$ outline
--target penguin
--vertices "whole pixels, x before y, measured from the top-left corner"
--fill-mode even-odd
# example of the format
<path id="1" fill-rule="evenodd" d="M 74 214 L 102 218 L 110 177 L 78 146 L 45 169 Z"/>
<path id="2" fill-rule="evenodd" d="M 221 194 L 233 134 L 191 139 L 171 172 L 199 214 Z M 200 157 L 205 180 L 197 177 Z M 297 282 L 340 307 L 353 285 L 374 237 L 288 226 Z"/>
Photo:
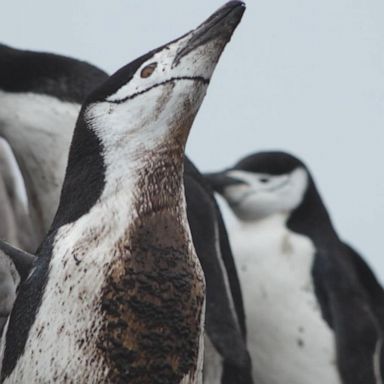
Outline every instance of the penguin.
<path id="1" fill-rule="evenodd" d="M 253 363 L 253 374 L 255 382 L 262 384 L 294 383 L 299 384 L 377 384 L 383 382 L 383 345 L 384 295 L 383 290 L 373 273 L 358 253 L 340 239 L 317 189 L 313 177 L 305 164 L 294 156 L 284 152 L 261 152 L 246 157 L 225 171 L 205 175 L 208 182 L 226 201 L 238 220 L 238 224 L 230 232 L 230 238 L 241 281 L 247 319 L 248 343 Z"/>
<path id="2" fill-rule="evenodd" d="M 27 188 L 29 203 L 29 214 L 31 218 L 35 238 L 40 242 L 48 231 L 57 208 L 72 134 L 82 102 L 93 89 L 109 77 L 105 72 L 87 63 L 67 57 L 48 53 L 19 50 L 0 43 L 0 134 L 10 146 L 15 155 Z"/>
<path id="3" fill-rule="evenodd" d="M 28 207 L 34 220 L 33 240 L 38 242 L 42 240 L 52 221 L 58 204 L 61 187 L 65 172 L 65 159 L 69 151 L 69 143 L 81 103 L 92 89 L 107 79 L 108 74 L 88 63 L 64 56 L 47 53 L 18 50 L 4 45 L 0 45 L 0 89 L 0 135 L 4 135 L 12 142 L 23 173 L 28 181 L 27 186 L 29 198 L 34 202 Z M 251 376 L 251 365 L 245 338 L 245 324 L 241 290 L 223 220 L 214 200 L 212 191 L 191 161 L 185 158 L 184 178 L 187 206 L 187 215 L 192 234 L 192 239 L 205 274 L 207 287 L 206 330 L 205 344 L 207 353 L 204 360 L 204 382 L 208 384 L 227 383 L 249 384 L 253 382 Z M 0 240 L 0 247 L 16 265 L 19 276 L 12 289 L 14 293 L 19 280 L 23 281 L 32 263 L 27 257 L 19 258 L 21 250 L 14 249 Z M 31 252 L 35 249 L 21 244 L 22 249 Z M 0 237 L 15 245 L 21 246 L 8 238 Z M 36 113 L 43 118 L 35 118 Z M 12 306 L 8 306 L 8 315 Z M 216 246 L 219 239 L 220 247 Z"/>
<path id="4" fill-rule="evenodd" d="M 182 178 L 184 149 L 189 130 L 206 92 L 212 73 L 225 46 L 240 21 L 245 8 L 243 2 L 233 1 L 226 4 L 195 30 L 137 59 L 117 72 L 88 96 L 81 109 L 72 140 L 59 206 L 49 232 L 37 252 L 37 258 L 30 274 L 21 285 L 1 346 L 2 363 L 1 374 L 2 382 L 84 382 L 107 383 L 125 382 L 136 383 L 200 383 L 201 378 L 204 308 L 204 277 L 194 250 L 187 220 Z"/>

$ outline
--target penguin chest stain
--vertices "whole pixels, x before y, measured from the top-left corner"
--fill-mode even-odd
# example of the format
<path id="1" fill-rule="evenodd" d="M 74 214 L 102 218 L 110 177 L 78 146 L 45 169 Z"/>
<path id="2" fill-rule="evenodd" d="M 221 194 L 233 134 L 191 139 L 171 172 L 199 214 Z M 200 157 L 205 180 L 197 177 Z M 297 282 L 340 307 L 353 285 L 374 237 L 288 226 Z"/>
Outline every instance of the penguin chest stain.
<path id="1" fill-rule="evenodd" d="M 253 361 L 254 380 L 262 384 L 294 383 L 299 384 L 337 384 L 341 383 L 336 366 L 336 357 L 333 333 L 323 319 L 314 290 L 311 271 L 315 252 L 312 242 L 306 237 L 290 232 L 283 223 L 275 223 L 240 229 L 232 235 L 232 242 L 242 285 L 247 316 L 248 342 Z"/>
<path id="2" fill-rule="evenodd" d="M 120 261 L 112 266 L 107 280 L 102 291 L 101 306 L 104 318 L 98 342 L 98 348 L 105 357 L 109 369 L 108 380 L 112 383 L 148 384 L 153 383 L 180 383 L 185 376 L 193 372 L 197 375 L 197 370 L 200 338 L 202 337 L 202 312 L 204 301 L 204 278 L 190 241 L 183 225 L 163 211 L 161 215 L 148 216 L 141 220 L 135 227 L 130 229 L 129 243 L 123 239 L 118 243 L 116 251 Z"/>

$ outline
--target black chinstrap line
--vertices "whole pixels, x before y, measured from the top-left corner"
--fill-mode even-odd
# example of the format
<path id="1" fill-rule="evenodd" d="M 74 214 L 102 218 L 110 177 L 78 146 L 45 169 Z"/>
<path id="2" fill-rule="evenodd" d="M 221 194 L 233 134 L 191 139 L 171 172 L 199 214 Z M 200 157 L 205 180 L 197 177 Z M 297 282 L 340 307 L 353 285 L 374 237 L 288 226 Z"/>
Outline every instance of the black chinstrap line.
<path id="1" fill-rule="evenodd" d="M 200 76 L 192 77 L 194 76 L 182 76 L 180 77 L 174 77 L 170 79 L 154 85 L 148 88 L 119 100 L 105 100 L 106 102 L 114 104 L 120 104 L 125 102 L 136 97 L 149 91 L 155 88 L 166 84 L 172 82 L 180 80 L 184 80 L 197 81 L 201 82 L 204 84 L 208 85 L 210 81 L 210 80 Z"/>

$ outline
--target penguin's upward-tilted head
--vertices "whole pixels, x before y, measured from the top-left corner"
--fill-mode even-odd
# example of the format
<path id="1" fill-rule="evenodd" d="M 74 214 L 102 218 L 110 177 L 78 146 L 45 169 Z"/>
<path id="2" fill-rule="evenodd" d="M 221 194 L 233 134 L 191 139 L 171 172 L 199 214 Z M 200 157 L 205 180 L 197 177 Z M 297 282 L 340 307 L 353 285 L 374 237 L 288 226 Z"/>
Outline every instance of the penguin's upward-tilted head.
<path id="1" fill-rule="evenodd" d="M 310 176 L 304 164 L 294 156 L 283 152 L 261 152 L 246 157 L 239 161 L 234 167 L 222 172 L 208 174 L 206 175 L 214 189 L 224 197 L 240 220 L 247 221 L 258 220 L 277 213 L 289 213 L 296 209 L 302 202 L 310 182 Z"/>
<path id="2" fill-rule="evenodd" d="M 181 160 L 189 130 L 204 97 L 213 71 L 224 48 L 241 18 L 245 8 L 241 1 L 231 1 L 221 8 L 196 29 L 178 39 L 148 53 L 132 62 L 118 71 L 93 93 L 89 97 L 82 109 L 76 127 L 70 152 L 66 178 L 63 188 L 60 207 L 65 207 L 65 213 L 60 208 L 55 221 L 56 227 L 64 222 L 72 221 L 73 204 L 68 210 L 66 194 L 78 207 L 92 205 L 97 197 L 101 184 L 108 183 L 109 175 L 113 178 L 120 177 L 127 167 L 138 168 L 149 161 L 165 167 L 163 153 L 172 153 L 180 167 L 181 176 Z M 87 180 L 87 187 L 75 188 L 81 178 Z M 115 161 L 125 156 L 126 161 Z"/>
<path id="3" fill-rule="evenodd" d="M 244 3 L 232 0 L 216 12 L 198 28 L 180 38 L 145 55 L 118 71 L 90 95 L 82 106 L 73 136 L 59 207 L 49 233 L 39 249 L 34 268 L 20 288 L 8 325 L 2 362 L 2 382 L 56 382 L 58 377 L 70 382 L 121 383 L 142 384 L 155 382 L 185 384 L 199 383 L 201 374 L 205 292 L 204 277 L 193 246 L 187 219 L 183 186 L 184 149 L 189 130 L 203 99 L 211 76 L 219 58 L 244 12 Z"/>

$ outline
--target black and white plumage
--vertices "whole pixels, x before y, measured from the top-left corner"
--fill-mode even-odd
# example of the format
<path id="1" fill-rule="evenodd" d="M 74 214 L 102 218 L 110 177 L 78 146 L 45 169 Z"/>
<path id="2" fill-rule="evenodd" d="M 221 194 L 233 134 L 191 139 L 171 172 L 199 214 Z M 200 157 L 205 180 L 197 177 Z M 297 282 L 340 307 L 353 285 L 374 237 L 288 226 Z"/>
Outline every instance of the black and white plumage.
<path id="1" fill-rule="evenodd" d="M 58 205 L 61 187 L 64 176 L 70 141 L 81 105 L 85 98 L 93 88 L 108 77 L 105 73 L 90 64 L 62 56 L 46 53 L 19 50 L 0 43 L 0 164 L 1 168 L 0 207 L 2 221 L 0 225 L 0 238 L 15 246 L 33 253 L 48 230 Z M 5 251 L 0 253 L 0 273 L 1 277 L 0 298 L 1 323 L 5 322 L 12 308 L 20 278 L 24 279 L 24 269 L 30 267 L 29 263 L 14 266 L 14 254 L 9 252 L 9 246 L 0 246 Z"/>
<path id="2" fill-rule="evenodd" d="M 184 168 L 184 182 L 186 194 L 187 215 L 195 248 L 205 275 L 207 287 L 205 329 L 206 334 L 204 350 L 205 354 L 203 374 L 203 382 L 208 384 L 221 383 L 226 384 L 235 383 L 242 384 L 253 383 L 250 358 L 246 345 L 245 317 L 241 290 L 226 231 L 220 211 L 216 203 L 211 189 L 200 173 L 189 160 L 185 157 Z M 2 273 L 12 271 L 15 278 L 9 286 L 0 288 L 1 293 L 4 297 L 5 321 L 12 307 L 18 282 L 26 279 L 36 261 L 36 257 L 12 246 L 0 240 L 0 249 L 12 262 L 12 268 L 4 268 Z M 3 285 L 7 283 L 9 279 L 3 279 Z M 18 274 L 14 274 L 16 268 Z"/>
<path id="3" fill-rule="evenodd" d="M 88 98 L 80 114 L 74 134 L 59 207 L 50 231 L 38 252 L 39 257 L 31 275 L 22 285 L 10 319 L 5 342 L 2 375 L 4 382 L 27 379 L 31 381 L 55 382 L 58 378 L 76 382 L 117 382 L 121 380 L 140 383 L 152 382 L 187 383 L 199 382 L 204 292 L 203 276 L 193 250 L 183 204 L 182 171 L 183 150 L 188 131 L 205 93 L 209 79 L 222 50 L 240 19 L 244 9 L 241 2 L 230 2 L 196 30 L 171 43 L 140 58 L 118 72 Z"/>
<path id="4" fill-rule="evenodd" d="M 246 328 L 242 294 L 237 272 L 223 219 L 214 197 L 213 191 L 204 178 L 192 163 L 186 157 L 184 165 L 184 179 L 188 219 L 195 248 L 206 278 L 206 316 L 205 325 L 206 329 L 204 371 L 204 383 L 211 384 L 221 383 L 226 384 L 235 383 L 240 384 L 253 383 L 250 357 L 246 345 Z"/>
<path id="5" fill-rule="evenodd" d="M 60 192 L 65 171 L 71 137 L 82 102 L 93 89 L 108 77 L 104 72 L 85 62 L 54 54 L 19 50 L 0 43 L 0 135 L 8 142 L 14 153 L 23 176 L 29 198 L 29 212 L 33 224 L 34 238 L 40 241 L 49 229 L 58 205 Z"/>
<path id="6" fill-rule="evenodd" d="M 251 372 L 251 363 L 245 341 L 246 337 L 245 318 L 241 290 L 226 231 L 220 211 L 213 196 L 213 192 L 201 174 L 189 160 L 185 157 L 184 168 L 184 182 L 186 194 L 187 215 L 195 248 L 205 275 L 207 287 L 205 329 L 206 334 L 204 350 L 205 354 L 203 382 L 208 384 L 221 383 L 225 384 L 236 383 L 240 384 L 253 383 Z M 2 295 L 15 291 L 20 277 L 22 281 L 26 279 L 36 261 L 36 257 L 12 246 L 0 240 L 0 248 L 14 264 L 18 273 L 16 282 L 9 289 L 1 288 Z M 9 314 L 13 300 L 9 304 Z"/>
<path id="7" fill-rule="evenodd" d="M 357 253 L 341 241 L 334 228 L 311 175 L 303 162 L 291 155 L 281 152 L 260 152 L 242 159 L 233 167 L 222 172 L 206 175 L 213 188 L 224 197 L 239 220 L 238 226 L 229 232 L 242 285 L 247 317 L 248 341 L 253 363 L 254 381 L 263 384 L 294 383 L 299 384 L 316 383 L 341 384 L 378 384 L 383 382 L 383 355 L 382 351 L 384 292 L 371 270 Z"/>
<path id="8" fill-rule="evenodd" d="M 89 92 L 108 77 L 106 73 L 87 63 L 66 57 L 40 52 L 22 51 L 0 44 L 0 68 L 4 76 L 0 76 L 0 134 L 11 140 L 27 181 L 28 194 L 33 203 L 29 206 L 34 222 L 34 232 L 32 238 L 36 243 L 41 241 L 53 218 L 59 199 L 59 195 L 65 171 L 65 160 L 69 150 L 70 139 L 81 104 Z M 208 337 L 213 345 L 209 349 L 212 353 L 206 359 L 207 367 L 216 367 L 206 371 L 208 384 L 236 382 L 240 384 L 252 383 L 250 376 L 250 362 L 244 338 L 244 315 L 237 274 L 233 266 L 233 260 L 224 225 L 218 224 L 219 234 L 215 233 L 215 225 L 222 222 L 220 212 L 215 207 L 212 193 L 197 170 L 187 158 L 185 167 L 184 178 L 187 197 L 188 217 L 195 247 L 206 276 L 208 291 L 206 324 Z M 16 263 L 24 278 L 24 269 L 30 266 L 30 262 L 24 258 L 20 261 L 18 251 L 11 251 L 9 246 L 0 242 L 0 249 L 4 249 Z M 204 220 L 199 222 L 200 212 L 204 212 Z M 26 247 L 21 243 L 23 249 L 33 250 L 33 247 Z M 15 292 L 18 279 L 11 288 Z M 221 246 L 217 248 L 218 235 Z M 21 245 L 6 238 L 12 244 Z M 20 71 L 23 76 L 16 76 Z M 7 306 L 8 312 L 11 306 Z"/>

